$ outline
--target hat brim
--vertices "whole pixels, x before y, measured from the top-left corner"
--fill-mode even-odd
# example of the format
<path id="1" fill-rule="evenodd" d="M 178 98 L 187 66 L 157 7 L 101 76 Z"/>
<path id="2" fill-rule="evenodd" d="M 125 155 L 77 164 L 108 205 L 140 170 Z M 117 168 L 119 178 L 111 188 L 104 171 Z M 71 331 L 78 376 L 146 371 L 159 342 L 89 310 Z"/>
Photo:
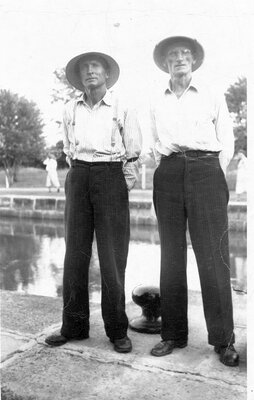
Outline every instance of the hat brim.
<path id="1" fill-rule="evenodd" d="M 79 55 L 71 59 L 68 63 L 66 67 L 66 77 L 70 84 L 80 91 L 84 92 L 85 88 L 81 80 L 79 69 L 80 62 L 88 58 L 100 58 L 104 60 L 107 66 L 108 71 L 109 75 L 106 82 L 106 86 L 109 90 L 118 80 L 120 74 L 120 70 L 119 66 L 115 60 L 110 56 L 103 53 L 97 52 L 88 52 Z"/>
<path id="2" fill-rule="evenodd" d="M 204 58 L 204 49 L 197 40 L 188 37 L 182 36 L 174 36 L 165 39 L 158 43 L 155 48 L 153 53 L 153 57 L 156 64 L 163 72 L 169 73 L 167 65 L 165 63 L 166 54 L 169 47 L 170 46 L 180 43 L 185 43 L 190 47 L 192 51 L 196 62 L 192 65 L 192 71 L 196 70 L 200 67 L 203 62 Z"/>

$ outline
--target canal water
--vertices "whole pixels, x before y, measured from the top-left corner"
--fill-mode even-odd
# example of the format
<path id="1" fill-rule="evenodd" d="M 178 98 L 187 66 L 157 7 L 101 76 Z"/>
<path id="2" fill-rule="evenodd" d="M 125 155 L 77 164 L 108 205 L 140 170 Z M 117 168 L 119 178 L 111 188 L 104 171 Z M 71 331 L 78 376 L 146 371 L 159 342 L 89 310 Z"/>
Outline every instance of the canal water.
<path id="1" fill-rule="evenodd" d="M 49 221 L 45 222 L 25 219 L 2 218 L 0 222 L 0 284 L 2 289 L 28 294 L 56 297 L 62 295 L 63 264 L 65 248 L 63 223 L 56 221 Z M 160 264 L 160 253 L 159 238 L 157 228 L 153 226 L 132 226 L 127 269 L 126 274 L 126 300 L 130 302 L 132 290 L 140 284 L 145 284 L 159 286 Z M 239 293 L 246 293 L 246 235 L 242 232 L 230 232 L 231 281 L 233 289 Z M 94 302 L 100 302 L 100 275 L 96 242 L 94 242 L 90 270 L 90 299 Z M 195 258 L 190 242 L 188 240 L 188 265 L 187 269 L 189 290 L 201 291 Z"/>

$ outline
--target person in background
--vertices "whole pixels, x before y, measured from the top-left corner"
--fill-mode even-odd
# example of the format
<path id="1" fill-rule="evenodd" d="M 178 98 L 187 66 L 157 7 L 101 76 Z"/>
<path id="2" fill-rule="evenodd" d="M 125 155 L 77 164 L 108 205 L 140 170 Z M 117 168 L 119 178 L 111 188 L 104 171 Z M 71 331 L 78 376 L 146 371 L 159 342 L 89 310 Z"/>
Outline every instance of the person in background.
<path id="1" fill-rule="evenodd" d="M 240 149 L 237 154 L 235 158 L 238 160 L 237 168 L 236 181 L 236 186 L 235 191 L 237 196 L 237 200 L 241 200 L 241 195 L 247 192 L 247 160 L 246 153 L 244 150 Z"/>
<path id="2" fill-rule="evenodd" d="M 61 332 L 51 335 L 45 339 L 48 345 L 58 346 L 74 339 L 87 339 L 89 335 L 89 306 L 88 277 L 94 232 L 96 237 L 101 275 L 101 289 L 102 293 L 101 306 L 106 334 L 117 352 L 126 353 L 132 351 L 132 344 L 127 334 L 128 320 L 125 310 L 125 272 L 129 245 L 130 229 L 128 191 L 132 189 L 137 178 L 142 141 L 135 110 L 130 109 L 111 89 L 118 79 L 120 70 L 116 61 L 108 55 L 98 52 L 88 52 L 75 57 L 66 66 L 66 76 L 71 85 L 83 92 L 80 96 L 68 103 L 64 110 L 63 118 L 64 138 L 64 151 L 71 167 L 66 177 L 65 190 L 66 197 L 65 218 L 65 228 L 66 250 L 64 264 L 63 291 L 63 318 Z"/>
<path id="3" fill-rule="evenodd" d="M 198 82 L 193 75 L 203 62 L 204 50 L 199 42 L 191 38 L 183 36 L 174 36 L 163 40 L 154 49 L 154 61 L 159 68 L 171 76 L 168 84 L 158 97 L 154 97 L 151 109 L 151 118 L 153 142 L 153 149 L 158 166 L 154 174 L 154 204 L 157 217 L 161 246 L 161 271 L 160 286 L 162 319 L 161 340 L 150 352 L 155 356 L 164 356 L 171 353 L 176 348 L 184 348 L 188 342 L 187 298 L 187 248 L 186 237 L 187 221 L 191 240 L 199 271 L 204 310 L 208 333 L 208 341 L 214 348 L 223 364 L 233 367 L 238 365 L 239 357 L 234 347 L 235 340 L 233 318 L 228 239 L 228 223 L 227 208 L 229 193 L 225 177 L 225 171 L 234 151 L 234 139 L 232 127 L 224 96 L 217 95 L 212 88 Z"/>
<path id="4" fill-rule="evenodd" d="M 58 193 L 59 191 L 60 193 L 60 185 L 57 172 L 57 162 L 55 157 L 54 154 L 50 153 L 43 163 L 45 165 L 46 165 L 47 176 L 46 181 L 46 187 L 48 188 L 49 192 L 51 192 L 51 188 L 52 186 L 56 187 Z"/>

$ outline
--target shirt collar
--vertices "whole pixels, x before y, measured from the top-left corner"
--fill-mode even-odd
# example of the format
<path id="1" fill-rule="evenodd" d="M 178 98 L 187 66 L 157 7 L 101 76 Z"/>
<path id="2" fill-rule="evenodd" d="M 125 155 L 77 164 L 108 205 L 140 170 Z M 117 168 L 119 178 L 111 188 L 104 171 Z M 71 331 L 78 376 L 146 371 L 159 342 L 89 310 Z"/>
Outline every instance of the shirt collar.
<path id="1" fill-rule="evenodd" d="M 108 90 L 106 90 L 106 92 L 104 96 L 99 103 L 103 103 L 109 106 L 112 106 L 112 93 Z M 79 103 L 86 103 L 85 98 L 85 94 L 83 93 L 77 98 L 76 102 Z"/>
<path id="2" fill-rule="evenodd" d="M 192 78 L 188 87 L 186 90 L 186 91 L 191 90 L 193 90 L 197 92 L 199 91 L 199 85 L 197 81 L 192 77 Z M 173 93 L 170 87 L 170 84 L 171 80 L 170 80 L 166 88 L 164 93 L 166 94 Z"/>
<path id="3" fill-rule="evenodd" d="M 111 106 L 112 104 L 112 94 L 111 92 L 107 90 L 102 100 L 100 100 L 106 104 L 106 105 Z"/>

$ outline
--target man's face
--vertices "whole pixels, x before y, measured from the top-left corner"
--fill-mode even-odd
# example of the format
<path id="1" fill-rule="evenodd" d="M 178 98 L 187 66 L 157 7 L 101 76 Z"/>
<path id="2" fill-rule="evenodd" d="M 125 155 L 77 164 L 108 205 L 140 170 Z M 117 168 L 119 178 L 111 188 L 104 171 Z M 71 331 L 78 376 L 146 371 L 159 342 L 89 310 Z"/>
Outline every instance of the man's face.
<path id="1" fill-rule="evenodd" d="M 106 81 L 109 75 L 102 61 L 96 58 L 88 58 L 82 61 L 81 62 L 79 67 L 80 69 L 80 75 L 82 83 L 83 84 L 85 88 L 96 88 L 105 85 L 106 87 Z"/>
<path id="2" fill-rule="evenodd" d="M 165 60 L 165 62 L 168 68 L 168 70 L 171 76 L 177 76 L 186 75 L 192 72 L 192 66 L 195 62 L 195 58 L 194 57 L 191 49 L 189 45 L 185 43 L 178 43 L 180 44 L 176 44 L 169 47 L 167 53 Z"/>

